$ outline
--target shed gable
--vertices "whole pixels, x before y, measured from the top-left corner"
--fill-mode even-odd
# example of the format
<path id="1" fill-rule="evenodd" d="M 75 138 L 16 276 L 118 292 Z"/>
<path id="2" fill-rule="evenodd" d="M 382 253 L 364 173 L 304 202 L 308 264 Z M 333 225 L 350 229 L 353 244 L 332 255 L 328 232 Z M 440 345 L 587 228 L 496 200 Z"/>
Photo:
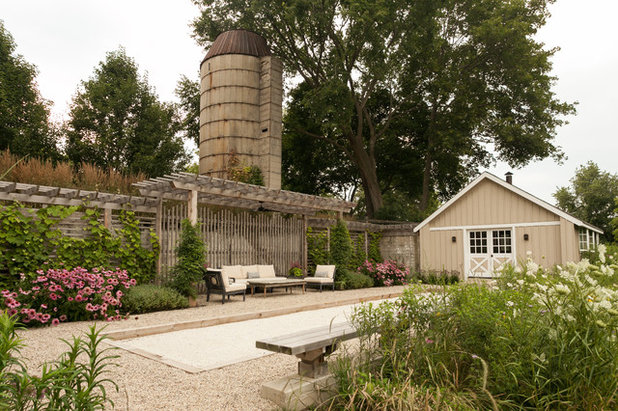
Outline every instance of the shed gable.
<path id="1" fill-rule="evenodd" d="M 534 223 L 560 220 L 559 216 L 555 214 L 514 192 L 505 188 L 489 179 L 484 179 L 458 199 L 429 223 L 429 227 L 451 227 L 497 225 L 505 225 L 519 223 Z"/>

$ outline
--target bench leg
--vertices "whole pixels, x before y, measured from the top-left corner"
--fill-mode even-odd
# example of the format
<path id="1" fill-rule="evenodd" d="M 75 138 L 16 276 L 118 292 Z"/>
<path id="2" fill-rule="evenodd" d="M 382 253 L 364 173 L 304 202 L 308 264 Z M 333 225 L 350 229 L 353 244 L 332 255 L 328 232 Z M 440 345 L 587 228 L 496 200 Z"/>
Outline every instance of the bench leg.
<path id="1" fill-rule="evenodd" d="M 328 367 L 324 357 L 325 353 L 323 348 L 313 350 L 302 353 L 296 355 L 300 360 L 298 364 L 298 374 L 305 377 L 316 378 L 328 374 Z M 332 352 L 327 346 L 326 352 L 328 353 Z"/>

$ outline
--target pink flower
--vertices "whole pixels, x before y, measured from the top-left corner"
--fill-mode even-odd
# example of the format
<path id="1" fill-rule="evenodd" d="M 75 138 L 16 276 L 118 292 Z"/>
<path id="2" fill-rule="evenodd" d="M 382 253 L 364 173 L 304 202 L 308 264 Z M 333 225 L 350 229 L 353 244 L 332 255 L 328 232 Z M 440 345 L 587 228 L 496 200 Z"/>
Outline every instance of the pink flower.
<path id="1" fill-rule="evenodd" d="M 56 318 L 54 318 L 52 321 L 52 326 L 56 326 L 61 322 Z"/>
<path id="2" fill-rule="evenodd" d="M 59 317 L 60 321 L 65 321 L 67 320 L 67 316 L 63 314 L 64 315 L 62 315 Z"/>

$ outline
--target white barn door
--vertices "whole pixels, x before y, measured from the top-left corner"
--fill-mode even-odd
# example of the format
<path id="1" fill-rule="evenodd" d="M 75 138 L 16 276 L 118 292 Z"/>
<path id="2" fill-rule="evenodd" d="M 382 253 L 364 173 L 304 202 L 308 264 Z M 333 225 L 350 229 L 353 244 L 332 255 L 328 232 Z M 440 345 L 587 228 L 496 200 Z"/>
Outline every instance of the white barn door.
<path id="1" fill-rule="evenodd" d="M 473 230 L 467 231 L 466 267 L 468 277 L 494 277 L 494 272 L 500 269 L 504 264 L 509 263 L 513 264 L 515 260 L 514 254 L 513 233 L 511 229 L 493 229 L 491 230 Z"/>

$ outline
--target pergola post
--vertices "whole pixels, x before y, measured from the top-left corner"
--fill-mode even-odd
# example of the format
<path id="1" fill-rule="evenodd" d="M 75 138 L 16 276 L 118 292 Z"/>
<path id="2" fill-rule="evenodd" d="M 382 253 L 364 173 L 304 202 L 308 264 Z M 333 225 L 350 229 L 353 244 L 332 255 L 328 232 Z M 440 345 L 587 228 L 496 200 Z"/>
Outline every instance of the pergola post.
<path id="1" fill-rule="evenodd" d="M 307 216 L 303 214 L 303 233 L 302 240 L 303 250 L 303 254 L 302 259 L 303 257 L 302 265 L 304 268 L 306 273 L 307 273 L 308 267 L 308 250 L 307 233 L 308 225 Z"/>
<path id="2" fill-rule="evenodd" d="M 105 208 L 104 211 L 104 227 L 110 230 L 112 226 L 112 210 L 108 208 Z"/>
<path id="3" fill-rule="evenodd" d="M 155 233 L 157 237 L 159 245 L 159 252 L 156 269 L 157 275 L 156 277 L 157 283 L 160 283 L 160 278 L 162 262 L 162 255 L 161 251 L 163 246 L 162 240 L 163 226 L 162 228 L 163 214 L 163 200 L 160 196 L 157 200 L 155 220 Z"/>
<path id="4" fill-rule="evenodd" d="M 188 190 L 188 218 L 191 224 L 195 225 L 198 220 L 198 190 Z"/>

